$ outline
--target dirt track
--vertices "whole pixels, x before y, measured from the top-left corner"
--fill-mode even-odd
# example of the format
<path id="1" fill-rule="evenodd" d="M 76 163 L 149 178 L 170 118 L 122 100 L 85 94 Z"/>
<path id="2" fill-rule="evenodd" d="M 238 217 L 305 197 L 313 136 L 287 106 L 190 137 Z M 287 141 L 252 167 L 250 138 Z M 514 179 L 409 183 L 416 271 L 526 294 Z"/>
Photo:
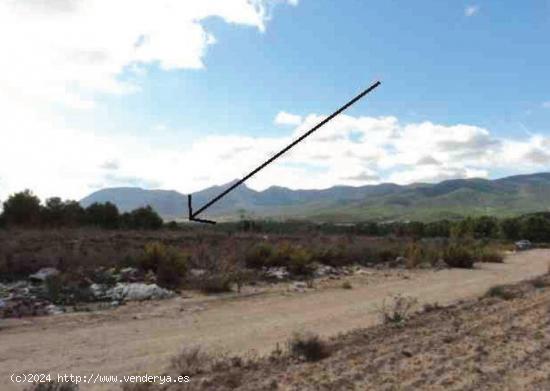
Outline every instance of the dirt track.
<path id="1" fill-rule="evenodd" d="M 115 375 L 153 373 L 162 371 L 170 358 L 185 344 L 200 345 L 209 349 L 242 352 L 254 349 L 262 353 L 272 350 L 276 343 L 286 340 L 292 332 L 300 330 L 313 331 L 325 336 L 375 324 L 379 321 L 377 310 L 384 298 L 399 293 L 416 297 L 422 303 L 438 302 L 444 304 L 481 295 L 490 287 L 496 284 L 515 282 L 546 273 L 550 259 L 550 250 L 537 250 L 509 256 L 504 264 L 483 264 L 472 270 L 417 271 L 375 280 L 361 276 L 353 277 L 353 290 L 345 290 L 338 287 L 315 290 L 305 293 L 286 293 L 276 292 L 248 297 L 225 299 L 176 299 L 163 302 L 128 305 L 115 310 L 81 314 L 70 314 L 51 317 L 8 321 L 0 330 L 0 389 L 17 389 L 9 381 L 10 373 L 69 373 L 81 375 L 92 373 L 111 374 Z"/>

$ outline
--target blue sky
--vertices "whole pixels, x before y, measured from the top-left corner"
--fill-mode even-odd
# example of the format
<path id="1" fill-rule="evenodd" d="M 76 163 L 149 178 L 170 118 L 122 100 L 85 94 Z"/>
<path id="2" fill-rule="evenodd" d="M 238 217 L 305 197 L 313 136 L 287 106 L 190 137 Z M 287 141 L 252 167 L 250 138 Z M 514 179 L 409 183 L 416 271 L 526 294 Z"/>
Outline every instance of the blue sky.
<path id="1" fill-rule="evenodd" d="M 58 0 L 24 9 L 4 3 L 4 36 L 11 36 L 12 61 L 0 65 L 10 75 L 0 79 L 5 91 L 0 107 L 13 114 L 2 130 L 3 140 L 19 135 L 9 159 L 0 170 L 0 196 L 27 186 L 41 194 L 80 197 L 100 187 L 131 185 L 171 188 L 185 192 L 228 181 L 243 174 L 378 78 L 383 82 L 381 87 L 346 113 L 345 117 L 322 133 L 249 184 L 257 190 L 277 184 L 294 188 L 319 188 L 337 184 L 362 185 L 388 181 L 406 183 L 475 176 L 488 177 L 547 170 L 550 165 L 550 1 L 401 1 L 257 0 L 253 5 L 245 0 L 211 1 L 129 1 L 111 2 L 91 0 L 89 9 L 80 1 Z M 36 139 L 31 149 L 43 162 L 43 172 L 25 162 L 20 172 L 7 169 Z M 38 146 L 57 139 L 55 158 Z M 31 55 L 38 46 L 46 61 Z M 95 21 L 103 25 L 101 34 L 91 27 Z M 83 20 L 91 23 L 90 31 L 80 25 Z M 274 120 L 284 111 L 287 120 Z M 97 15 L 110 15 L 107 21 Z"/>

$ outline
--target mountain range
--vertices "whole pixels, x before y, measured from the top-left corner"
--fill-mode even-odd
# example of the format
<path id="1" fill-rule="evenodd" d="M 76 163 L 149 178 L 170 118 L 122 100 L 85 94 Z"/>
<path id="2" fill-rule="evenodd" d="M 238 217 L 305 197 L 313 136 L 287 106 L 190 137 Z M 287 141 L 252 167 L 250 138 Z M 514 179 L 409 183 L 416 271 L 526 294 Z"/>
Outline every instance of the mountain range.
<path id="1" fill-rule="evenodd" d="M 449 180 L 434 184 L 422 183 L 400 185 L 388 183 L 356 187 L 348 186 L 336 186 L 321 190 L 295 190 L 274 186 L 262 191 L 256 191 L 243 184 L 197 217 L 203 218 L 214 218 L 221 221 L 237 219 L 244 215 L 251 218 L 304 219 L 316 221 L 349 222 L 371 220 L 383 221 L 394 220 L 422 220 L 455 219 L 468 215 L 512 216 L 526 213 L 550 210 L 550 173 L 513 176 L 492 180 L 478 178 Z M 165 220 L 185 220 L 187 215 L 187 196 L 175 191 L 161 190 L 149 190 L 133 187 L 118 187 L 99 190 L 82 199 L 80 203 L 85 207 L 95 202 L 112 202 L 122 211 L 127 211 L 150 204 Z M 193 193 L 193 206 L 196 210 L 235 182 L 220 186 L 215 186 Z"/>

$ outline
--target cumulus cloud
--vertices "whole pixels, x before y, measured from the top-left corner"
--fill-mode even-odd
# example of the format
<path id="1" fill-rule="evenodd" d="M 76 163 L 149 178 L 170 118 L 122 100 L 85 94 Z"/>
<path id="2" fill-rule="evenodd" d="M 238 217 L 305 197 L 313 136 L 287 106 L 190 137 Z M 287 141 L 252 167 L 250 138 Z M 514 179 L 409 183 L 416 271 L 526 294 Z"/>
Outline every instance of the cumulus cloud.
<path id="1" fill-rule="evenodd" d="M 274 120 L 275 124 L 282 125 L 299 125 L 302 121 L 302 117 L 300 116 L 282 111 L 277 114 L 277 115 Z"/>
<path id="2" fill-rule="evenodd" d="M 488 129 L 464 124 L 442 125 L 429 122 L 402 123 L 395 117 L 343 116 L 330 123 L 246 183 L 258 190 L 274 185 L 292 188 L 326 188 L 337 184 L 358 185 L 391 182 L 402 184 L 417 182 L 433 182 L 455 178 L 488 177 L 495 170 L 517 173 L 549 168 L 550 162 L 550 138 L 540 135 L 534 135 L 522 140 L 495 137 Z M 34 132 L 36 124 L 32 118 L 20 118 L 19 125 L 26 120 L 27 126 L 10 138 L 10 145 L 0 156 L 0 198 L 4 198 L 8 193 L 30 187 L 42 196 L 60 195 L 64 197 L 79 198 L 101 186 L 135 186 L 174 189 L 186 193 L 242 177 L 285 146 L 307 127 L 325 117 L 321 115 L 310 115 L 295 129 L 280 137 L 255 137 L 236 135 L 213 135 L 201 138 L 184 148 L 175 145 L 153 146 L 147 140 L 119 135 L 100 137 L 92 132 L 47 125 L 46 131 L 39 133 Z M 360 134 L 353 141 L 350 134 Z"/>
<path id="3" fill-rule="evenodd" d="M 65 122 L 65 118 L 56 114 L 74 109 L 93 110 L 103 94 L 125 94 L 137 92 L 150 67 L 157 67 L 164 71 L 204 68 L 203 58 L 208 48 L 217 40 L 202 24 L 205 19 L 214 17 L 234 25 L 264 31 L 273 9 L 278 4 L 297 5 L 297 1 L 287 0 L 49 0 L 2 0 L 0 4 L 0 42 L 4 55 L 0 56 L 0 140 L 7 140 L 0 156 L 0 200 L 9 193 L 29 187 L 42 196 L 59 195 L 78 199 L 91 189 L 90 183 L 105 184 L 141 183 L 147 186 L 160 183 L 182 189 L 181 184 L 169 179 L 174 173 L 163 175 L 171 166 L 191 172 L 191 166 L 203 158 L 190 153 L 190 160 L 180 159 L 180 150 L 155 150 L 148 142 L 114 134 L 106 138 L 93 131 L 70 128 Z M 118 156 L 125 164 L 120 168 L 112 156 Z M 105 170 L 117 171 L 117 176 L 106 177 Z"/>
<path id="4" fill-rule="evenodd" d="M 465 16 L 470 17 L 476 15 L 480 10 L 480 6 L 478 5 L 469 5 L 468 7 L 467 5 L 464 11 Z"/>
<path id="5" fill-rule="evenodd" d="M 0 44 L 5 54 L 0 57 L 0 90 L 13 100 L 49 103 L 53 101 L 75 108 L 93 109 L 95 95 L 99 93 L 118 94 L 130 93 L 139 89 L 139 78 L 145 70 L 142 65 L 154 64 L 164 70 L 203 68 L 203 56 L 208 46 L 216 42 L 215 37 L 202 26 L 201 22 L 208 17 L 218 17 L 228 23 L 253 27 L 263 32 L 271 9 L 279 0 L 184 0 L 48 0 L 5 0 L 0 3 Z M 295 5 L 295 1 L 288 2 Z"/>

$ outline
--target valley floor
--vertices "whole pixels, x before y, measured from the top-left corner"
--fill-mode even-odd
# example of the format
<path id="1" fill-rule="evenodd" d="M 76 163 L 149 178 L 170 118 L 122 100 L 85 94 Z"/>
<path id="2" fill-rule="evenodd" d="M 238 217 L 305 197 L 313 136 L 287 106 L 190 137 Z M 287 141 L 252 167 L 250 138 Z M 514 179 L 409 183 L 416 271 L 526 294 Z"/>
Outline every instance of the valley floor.
<path id="1" fill-rule="evenodd" d="M 271 352 L 276 344 L 283 342 L 295 331 L 306 331 L 328 336 L 379 324 L 379 310 L 383 300 L 399 293 L 417 298 L 421 304 L 437 302 L 446 305 L 480 296 L 496 284 L 519 282 L 548 272 L 550 250 L 535 250 L 508 256 L 503 264 L 478 264 L 474 270 L 457 269 L 404 271 L 374 271 L 370 274 L 349 277 L 354 289 L 342 289 L 342 280 L 324 283 L 303 293 L 283 290 L 244 294 L 240 296 L 180 298 L 159 302 L 134 303 L 109 311 L 67 314 L 49 317 L 4 320 L 0 325 L 0 389 L 19 389 L 9 382 L 9 375 L 15 372 L 120 375 L 127 374 L 162 373 L 173 356 L 184 346 L 199 345 L 207 350 L 240 353 L 254 350 L 262 354 Z M 405 329 L 377 327 L 378 332 L 348 336 L 349 346 L 317 364 L 301 364 L 279 370 L 275 366 L 266 373 L 250 373 L 245 385 L 259 390 L 267 380 L 276 380 L 283 389 L 318 389 L 322 386 L 328 389 L 423 389 L 427 386 L 437 389 L 482 389 L 496 382 L 508 381 L 518 389 L 522 383 L 547 385 L 541 370 L 550 366 L 547 350 L 550 293 L 546 291 L 530 299 L 479 305 L 439 311 L 417 318 Z"/>

